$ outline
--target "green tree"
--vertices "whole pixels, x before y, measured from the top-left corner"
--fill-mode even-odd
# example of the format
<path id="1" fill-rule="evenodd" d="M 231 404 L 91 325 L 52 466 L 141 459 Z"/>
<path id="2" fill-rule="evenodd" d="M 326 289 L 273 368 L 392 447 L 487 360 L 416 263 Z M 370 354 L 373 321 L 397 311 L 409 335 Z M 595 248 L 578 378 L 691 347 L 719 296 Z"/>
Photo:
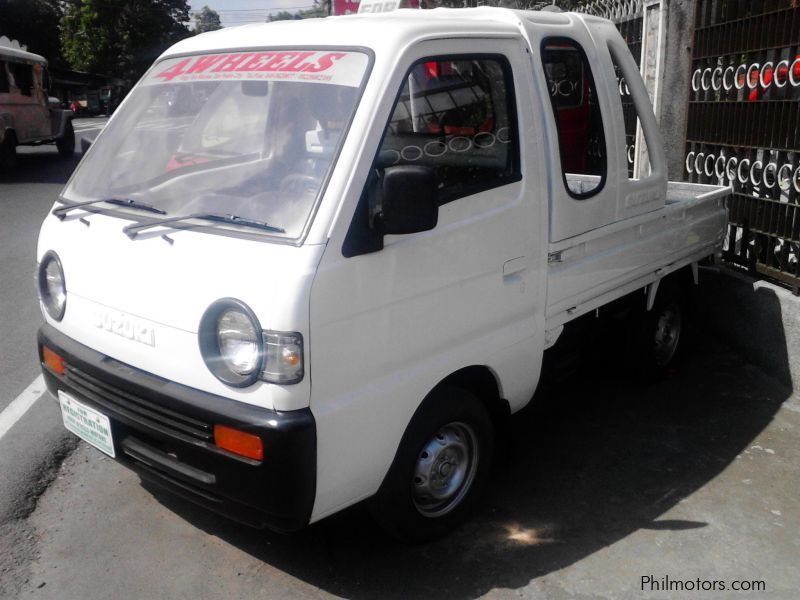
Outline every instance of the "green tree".
<path id="1" fill-rule="evenodd" d="M 68 0 L 61 24 L 61 38 L 64 57 L 73 69 L 111 75 L 134 81 L 140 77 L 157 56 L 169 46 L 191 34 L 186 24 L 189 20 L 189 8 L 186 0 Z"/>
<path id="2" fill-rule="evenodd" d="M 314 0 L 313 7 L 305 10 L 301 10 L 295 13 L 291 13 L 285 10 L 272 14 L 268 15 L 267 22 L 286 20 L 293 20 L 309 18 L 318 18 L 327 17 L 330 13 L 330 0 Z"/>
<path id="3" fill-rule="evenodd" d="M 297 13 L 291 13 L 287 11 L 283 10 L 276 13 L 269 14 L 267 18 L 267 22 L 272 22 L 276 21 L 301 19 L 302 17 Z"/>
<path id="4" fill-rule="evenodd" d="M 218 30 L 222 28 L 220 17 L 218 13 L 210 8 L 206 4 L 195 16 L 195 25 L 194 30 L 196 33 L 200 33 Z"/>
<path id="5" fill-rule="evenodd" d="M 61 56 L 61 48 L 59 34 L 59 25 L 63 12 L 62 2 L 58 0 L 0 0 L 0 36 L 6 36 L 17 40 L 22 44 L 27 45 L 29 51 L 42 55 L 50 61 L 54 66 L 63 66 L 64 62 Z"/>
<path id="6" fill-rule="evenodd" d="M 300 11 L 301 18 L 317 18 L 326 17 L 330 14 L 331 6 L 331 0 L 314 0 L 314 4 L 312 8 Z"/>

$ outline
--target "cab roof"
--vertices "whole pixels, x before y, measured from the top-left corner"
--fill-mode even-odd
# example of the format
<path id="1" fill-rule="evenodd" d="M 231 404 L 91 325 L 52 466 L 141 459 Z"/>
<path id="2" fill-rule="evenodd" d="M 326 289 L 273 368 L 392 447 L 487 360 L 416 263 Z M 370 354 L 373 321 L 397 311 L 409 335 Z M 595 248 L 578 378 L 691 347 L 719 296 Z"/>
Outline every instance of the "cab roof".
<path id="1" fill-rule="evenodd" d="M 311 19 L 281 21 L 227 28 L 195 36 L 182 41 L 169 48 L 161 57 L 262 47 L 313 47 L 330 46 L 367 47 L 377 52 L 396 50 L 415 40 L 459 36 L 519 36 L 526 21 L 551 25 L 577 25 L 593 18 L 573 13 L 562 13 L 535 11 L 520 11 L 491 7 L 480 7 L 468 9 L 437 8 L 432 10 L 404 9 L 386 13 L 360 14 Z"/>

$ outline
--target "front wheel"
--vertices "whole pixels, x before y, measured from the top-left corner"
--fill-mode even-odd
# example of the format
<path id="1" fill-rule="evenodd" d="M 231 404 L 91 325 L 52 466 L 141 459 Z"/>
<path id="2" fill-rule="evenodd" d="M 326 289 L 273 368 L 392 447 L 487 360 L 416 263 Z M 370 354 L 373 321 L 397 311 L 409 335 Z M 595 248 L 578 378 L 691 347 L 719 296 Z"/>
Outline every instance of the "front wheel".
<path id="1" fill-rule="evenodd" d="M 69 158 L 73 156 L 75 149 L 75 135 L 73 126 L 71 121 L 68 121 L 65 127 L 63 135 L 56 140 L 56 145 L 60 155 L 65 158 Z"/>
<path id="2" fill-rule="evenodd" d="M 14 170 L 17 164 L 16 145 L 16 139 L 13 132 L 7 132 L 0 146 L 0 172 L 10 172 Z"/>
<path id="3" fill-rule="evenodd" d="M 485 407 L 473 394 L 459 388 L 445 387 L 432 394 L 415 414 L 404 435 L 393 463 L 378 493 L 370 502 L 371 512 L 380 525 L 395 537 L 409 541 L 422 541 L 443 535 L 464 520 L 471 510 L 486 484 L 492 460 L 494 436 L 491 421 Z"/>

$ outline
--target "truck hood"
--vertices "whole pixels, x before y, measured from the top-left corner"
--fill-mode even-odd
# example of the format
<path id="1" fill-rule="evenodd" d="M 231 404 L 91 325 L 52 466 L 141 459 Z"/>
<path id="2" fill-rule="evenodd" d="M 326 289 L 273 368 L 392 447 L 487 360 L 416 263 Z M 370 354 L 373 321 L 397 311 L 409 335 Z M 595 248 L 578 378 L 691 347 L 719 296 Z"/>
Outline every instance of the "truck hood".
<path id="1" fill-rule="evenodd" d="M 210 304 L 222 298 L 236 298 L 251 307 L 264 329 L 308 332 L 308 292 L 324 246 L 305 245 L 300 247 L 213 233 L 207 228 L 195 230 L 167 230 L 172 243 L 162 238 L 164 232 L 141 234 L 132 241 L 121 230 L 132 221 L 96 213 L 87 214 L 75 209 L 63 222 L 49 215 L 41 229 L 37 257 L 39 261 L 47 250 L 54 250 L 61 259 L 67 290 L 67 307 L 62 322 L 47 321 L 71 337 L 118 360 L 180 383 L 215 393 L 252 402 L 255 389 L 239 390 L 224 385 L 209 373 L 198 351 L 197 332 L 201 317 Z M 272 407 L 275 403 L 262 397 L 257 403 Z M 253 388 L 276 387 L 257 382 Z M 292 399 L 284 409 L 298 408 Z"/>

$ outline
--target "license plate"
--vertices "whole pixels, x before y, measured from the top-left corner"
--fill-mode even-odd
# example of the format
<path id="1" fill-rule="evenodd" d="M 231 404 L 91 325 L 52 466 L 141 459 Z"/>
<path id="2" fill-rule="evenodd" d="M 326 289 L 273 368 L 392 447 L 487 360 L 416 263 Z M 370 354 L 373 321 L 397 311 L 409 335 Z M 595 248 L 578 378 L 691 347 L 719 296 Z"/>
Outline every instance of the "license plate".
<path id="1" fill-rule="evenodd" d="M 113 458 L 115 454 L 109 418 L 101 413 L 85 405 L 63 391 L 59 390 L 58 395 L 64 424 L 67 429 L 95 447 Z"/>

